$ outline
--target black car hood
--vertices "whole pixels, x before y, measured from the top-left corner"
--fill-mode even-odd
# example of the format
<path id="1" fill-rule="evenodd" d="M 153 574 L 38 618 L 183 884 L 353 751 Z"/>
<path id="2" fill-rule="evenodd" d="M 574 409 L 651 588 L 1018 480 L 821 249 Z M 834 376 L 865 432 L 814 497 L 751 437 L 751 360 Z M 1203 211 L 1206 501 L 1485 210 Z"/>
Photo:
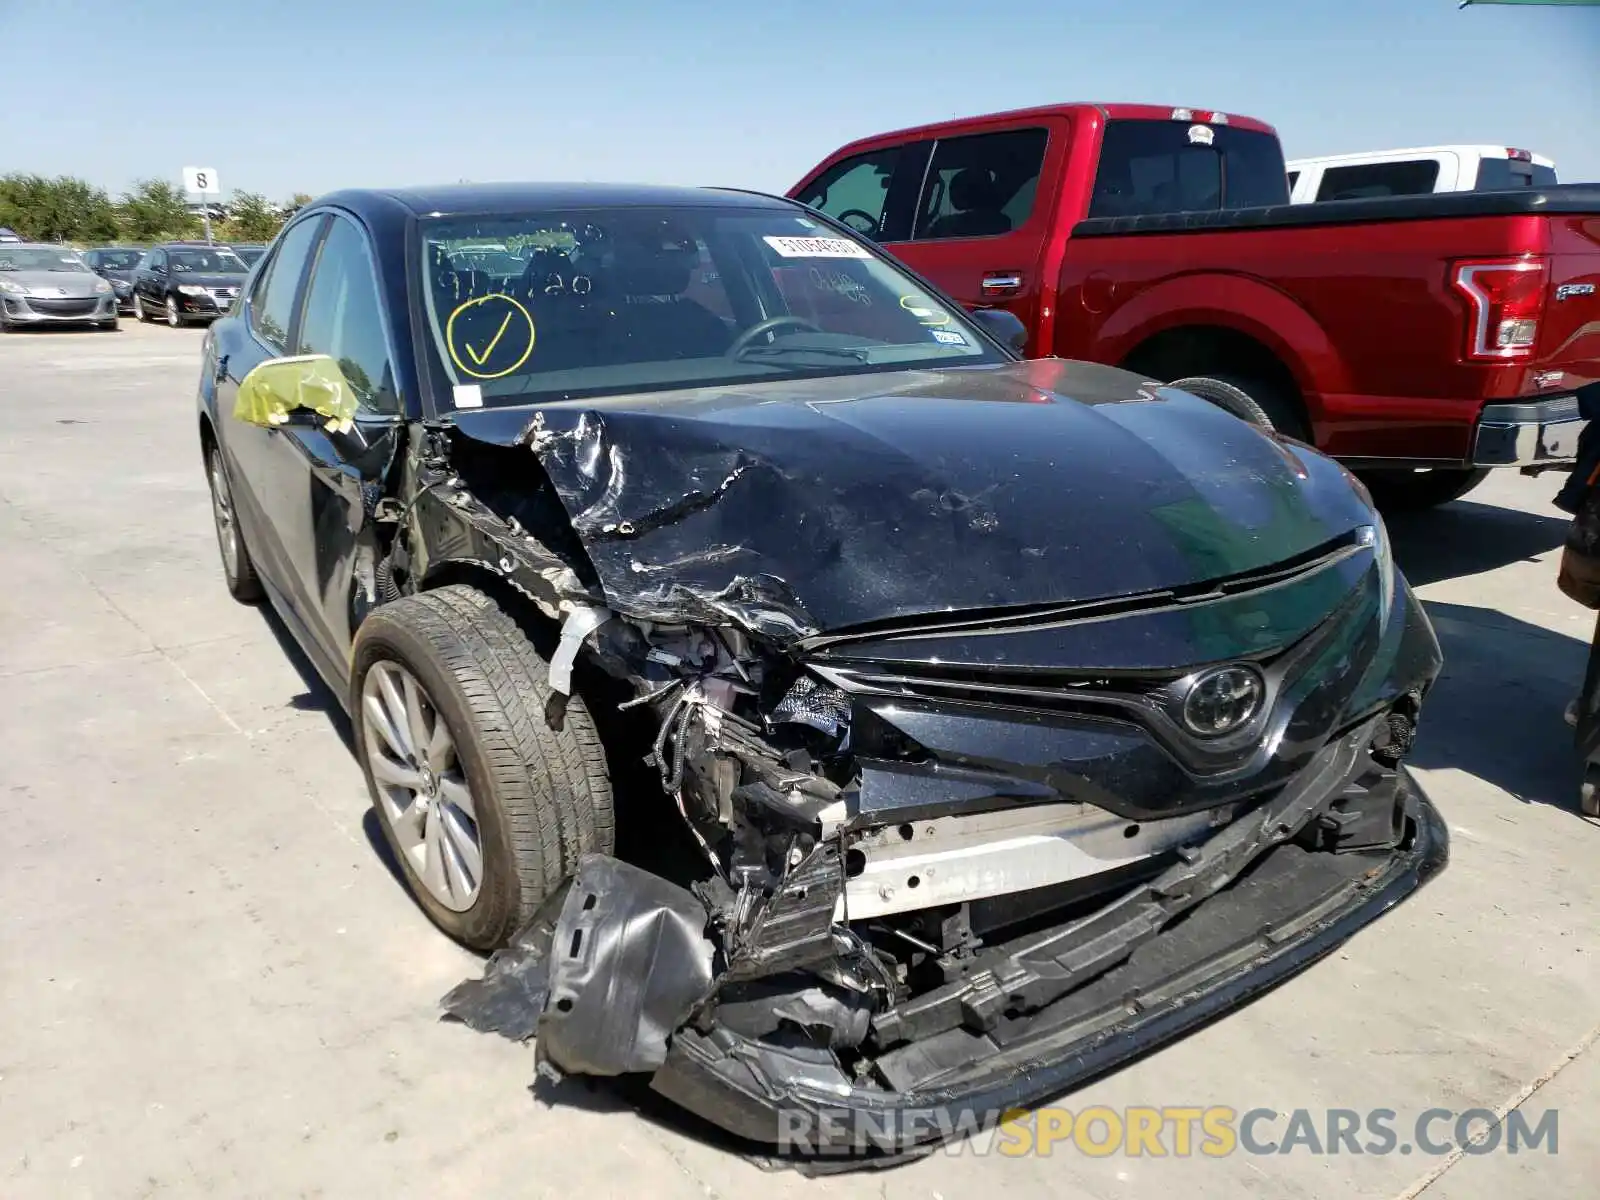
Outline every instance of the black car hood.
<path id="1" fill-rule="evenodd" d="M 196 285 L 208 288 L 240 287 L 246 278 L 245 274 L 233 273 L 177 273 L 172 276 L 173 285 Z"/>
<path id="2" fill-rule="evenodd" d="M 110 268 L 102 268 L 98 273 L 108 279 L 120 282 L 130 282 L 134 275 L 133 269 Z"/>
<path id="3" fill-rule="evenodd" d="M 728 619 L 779 642 L 876 623 L 950 612 L 1077 602 L 1178 588 L 1254 571 L 1316 549 L 1375 518 L 1337 465 L 1300 445 L 1285 443 L 1201 400 L 1112 367 L 1048 359 L 992 367 L 868 374 L 457 411 L 458 433 L 485 443 L 527 446 L 549 476 L 614 610 L 653 619 Z"/>

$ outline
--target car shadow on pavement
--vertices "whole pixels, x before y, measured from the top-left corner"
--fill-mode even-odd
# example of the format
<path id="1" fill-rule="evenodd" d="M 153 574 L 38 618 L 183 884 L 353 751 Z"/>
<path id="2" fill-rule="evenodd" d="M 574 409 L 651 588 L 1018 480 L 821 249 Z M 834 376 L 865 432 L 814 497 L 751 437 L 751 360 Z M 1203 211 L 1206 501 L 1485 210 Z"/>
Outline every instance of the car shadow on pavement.
<path id="1" fill-rule="evenodd" d="M 1540 803 L 1577 813 L 1581 769 L 1571 730 L 1563 720 L 1563 711 L 1582 686 L 1590 646 L 1585 641 L 1519 620 L 1496 610 L 1442 602 L 1424 602 L 1443 649 L 1444 668 L 1424 707 L 1419 737 L 1408 761 L 1424 769 L 1455 768 L 1497 787 L 1523 803 Z"/>
<path id="2" fill-rule="evenodd" d="M 1434 510 L 1386 515 L 1385 521 L 1394 545 L 1397 563 L 1413 586 L 1486 572 L 1516 562 L 1527 562 L 1562 545 L 1569 525 L 1566 519 L 1468 501 L 1459 501 Z"/>

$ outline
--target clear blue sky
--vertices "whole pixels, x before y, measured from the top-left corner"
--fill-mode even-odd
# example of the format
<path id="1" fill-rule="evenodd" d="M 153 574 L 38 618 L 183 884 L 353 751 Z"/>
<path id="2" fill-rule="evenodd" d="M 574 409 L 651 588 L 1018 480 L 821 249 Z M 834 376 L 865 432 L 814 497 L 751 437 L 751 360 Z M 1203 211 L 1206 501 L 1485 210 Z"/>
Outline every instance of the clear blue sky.
<path id="1" fill-rule="evenodd" d="M 505 179 L 621 180 L 738 185 L 781 191 L 836 145 L 863 134 L 935 119 L 1060 100 L 1132 100 L 1246 112 L 1277 125 L 1290 157 L 1428 143 L 1479 142 L 1525 146 L 1553 156 L 1565 180 L 1600 179 L 1600 8 L 1457 7 L 1456 0 L 994 0 L 417 0 L 0 0 L 0 67 L 7 103 L 0 129 L 0 170 L 78 174 L 116 191 L 142 175 L 177 176 L 185 163 L 216 167 L 226 188 L 260 191 L 275 199 L 344 186 Z"/>

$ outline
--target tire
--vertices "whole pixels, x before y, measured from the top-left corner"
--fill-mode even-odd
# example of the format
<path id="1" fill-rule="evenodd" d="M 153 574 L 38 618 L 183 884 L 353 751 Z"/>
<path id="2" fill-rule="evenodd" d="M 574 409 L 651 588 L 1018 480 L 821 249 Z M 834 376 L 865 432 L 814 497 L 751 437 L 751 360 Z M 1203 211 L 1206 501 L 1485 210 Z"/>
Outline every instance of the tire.
<path id="1" fill-rule="evenodd" d="M 1263 382 L 1224 374 L 1185 377 L 1171 382 L 1168 386 L 1194 394 L 1243 419 L 1294 438 L 1308 440 L 1309 432 L 1304 419 L 1293 403 L 1280 395 L 1269 385 Z"/>
<path id="2" fill-rule="evenodd" d="M 184 325 L 184 321 L 175 298 L 169 295 L 165 301 L 165 318 L 168 326 L 175 329 L 180 328 Z"/>
<path id="3" fill-rule="evenodd" d="M 206 456 L 207 477 L 211 495 L 214 521 L 225 580 L 229 592 L 239 603 L 254 604 L 261 600 L 264 592 L 246 545 L 233 500 L 223 458 L 219 447 L 213 443 L 208 448 Z"/>
<path id="4" fill-rule="evenodd" d="M 119 328 L 119 321 L 114 318 L 108 322 L 102 322 L 97 325 L 97 330 L 103 332 L 116 332 Z"/>
<path id="5" fill-rule="evenodd" d="M 133 299 L 133 314 L 136 320 L 141 323 L 148 323 L 151 319 L 139 296 L 135 295 Z"/>
<path id="6" fill-rule="evenodd" d="M 416 901 L 441 930 L 470 948 L 486 951 L 502 946 L 573 872 L 585 852 L 609 853 L 615 844 L 612 796 L 603 747 L 581 696 L 571 696 L 562 729 L 552 729 L 545 718 L 548 668 L 517 623 L 487 595 L 471 587 L 454 585 L 383 604 L 363 621 L 353 647 L 350 703 L 356 747 L 380 827 Z M 437 791 L 424 801 L 433 811 L 398 810 L 393 797 L 422 794 L 388 782 L 381 792 L 373 755 L 383 757 L 386 780 L 405 765 L 389 752 L 371 704 L 383 715 L 382 680 L 396 670 L 411 677 L 433 715 L 431 748 L 441 719 L 454 746 L 452 759 L 467 790 L 481 864 L 477 888 L 448 903 L 424 877 L 417 855 L 431 852 L 418 828 L 447 821 L 446 784 L 460 786 L 419 755 L 420 773 Z M 406 739 L 421 742 L 409 720 Z M 440 831 L 437 847 L 452 835 Z"/>
<path id="7" fill-rule="evenodd" d="M 1418 470 L 1378 470 L 1361 472 L 1360 477 L 1368 488 L 1379 507 L 1393 511 L 1416 511 L 1436 507 L 1460 498 L 1479 485 L 1491 472 L 1485 468 L 1431 468 Z"/>

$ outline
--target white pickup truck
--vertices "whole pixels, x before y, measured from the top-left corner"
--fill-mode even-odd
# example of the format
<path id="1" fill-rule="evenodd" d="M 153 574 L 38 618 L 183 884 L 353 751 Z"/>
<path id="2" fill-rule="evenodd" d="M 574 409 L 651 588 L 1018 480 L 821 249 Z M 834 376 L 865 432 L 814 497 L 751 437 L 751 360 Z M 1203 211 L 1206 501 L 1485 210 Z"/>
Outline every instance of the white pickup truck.
<path id="1" fill-rule="evenodd" d="M 1286 164 L 1291 203 L 1459 191 L 1497 191 L 1525 187 L 1547 187 L 1558 182 L 1553 160 L 1522 149 L 1484 145 L 1451 145 L 1391 150 L 1291 160 Z"/>

